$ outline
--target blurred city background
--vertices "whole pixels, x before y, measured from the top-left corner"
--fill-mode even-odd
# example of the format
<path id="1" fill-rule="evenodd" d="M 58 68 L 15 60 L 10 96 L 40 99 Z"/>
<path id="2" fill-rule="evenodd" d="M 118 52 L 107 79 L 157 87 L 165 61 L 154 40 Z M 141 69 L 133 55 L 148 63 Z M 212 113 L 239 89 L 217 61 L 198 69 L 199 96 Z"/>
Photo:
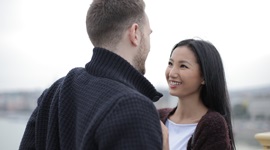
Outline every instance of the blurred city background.
<path id="1" fill-rule="evenodd" d="M 169 96 L 165 78 L 165 69 L 167 65 L 171 48 L 179 41 L 188 38 L 200 38 L 211 41 L 217 48 L 223 60 L 233 113 L 233 128 L 238 150 L 257 150 L 262 148 L 253 136 L 257 133 L 270 131 L 270 46 L 269 42 L 270 28 L 270 23 L 267 19 L 270 13 L 269 5 L 267 0 L 252 1 L 240 0 L 214 1 L 210 0 L 198 1 L 185 1 L 173 0 L 163 1 L 145 0 L 147 12 L 152 30 L 151 39 L 151 49 L 146 64 L 146 76 L 165 96 L 155 104 L 157 108 L 168 107 L 175 107 L 177 103 L 176 98 Z M 49 87 L 55 80 L 65 75 L 73 67 L 83 67 L 90 60 L 93 48 L 86 33 L 85 20 L 87 10 L 92 0 L 0 0 L 0 150 L 17 150 L 28 119 L 35 106 L 37 99 L 45 88 Z"/>
<path id="2" fill-rule="evenodd" d="M 270 132 L 270 113 L 269 109 L 270 103 L 270 86 L 266 87 L 242 90 L 230 91 L 230 97 L 232 106 L 233 120 L 233 129 L 235 137 L 237 148 L 240 150 L 249 150 L 262 149 L 262 146 L 255 140 L 254 135 L 257 133 L 266 132 Z M 17 148 L 26 125 L 26 123 L 33 110 L 36 106 L 36 102 L 42 91 L 20 91 L 16 92 L 6 92 L 0 93 L 0 139 L 1 143 L 0 145 L 0 149 L 7 150 L 17 149 Z M 177 103 L 177 99 L 174 97 L 172 97 L 168 94 L 168 90 L 159 88 L 159 91 L 165 95 L 157 102 L 155 104 L 157 108 L 171 107 L 175 107 Z"/>

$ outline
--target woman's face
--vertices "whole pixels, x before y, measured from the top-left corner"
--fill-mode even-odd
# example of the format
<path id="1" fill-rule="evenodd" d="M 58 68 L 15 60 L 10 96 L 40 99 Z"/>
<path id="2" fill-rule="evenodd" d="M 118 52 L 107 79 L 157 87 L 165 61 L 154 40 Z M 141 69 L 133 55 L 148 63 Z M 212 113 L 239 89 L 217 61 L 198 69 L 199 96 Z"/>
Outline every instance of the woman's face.
<path id="1" fill-rule="evenodd" d="M 197 63 L 196 58 L 193 52 L 186 46 L 181 46 L 176 48 L 175 48 L 171 56 L 165 73 L 168 85 L 169 85 L 169 91 L 171 95 L 179 97 L 181 99 L 194 95 L 199 97 L 200 93 L 201 85 L 205 83 L 202 76 L 201 75 L 199 64 Z"/>

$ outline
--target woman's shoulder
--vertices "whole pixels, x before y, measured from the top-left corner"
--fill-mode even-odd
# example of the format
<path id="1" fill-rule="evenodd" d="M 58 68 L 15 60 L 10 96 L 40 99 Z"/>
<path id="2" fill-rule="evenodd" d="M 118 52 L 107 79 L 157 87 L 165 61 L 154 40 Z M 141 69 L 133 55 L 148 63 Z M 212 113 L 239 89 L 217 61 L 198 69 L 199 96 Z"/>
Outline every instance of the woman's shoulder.
<path id="1" fill-rule="evenodd" d="M 225 119 L 220 113 L 213 111 L 209 110 L 201 119 L 198 124 L 196 130 L 194 139 L 195 147 L 205 149 L 230 149 L 230 145 L 229 132 L 227 124 Z"/>
<path id="2" fill-rule="evenodd" d="M 169 113 L 174 109 L 172 108 L 159 108 L 161 109 L 157 109 L 159 113 Z"/>
<path id="3" fill-rule="evenodd" d="M 201 119 L 202 122 L 207 122 L 211 124 L 211 123 L 215 124 L 216 123 L 220 124 L 221 123 L 226 123 L 226 121 L 224 117 L 225 116 L 223 116 L 219 113 L 215 111 L 209 110 Z"/>
<path id="4" fill-rule="evenodd" d="M 174 112 L 174 108 L 162 108 L 158 109 L 158 111 L 160 119 L 161 120 L 164 122 L 166 121 L 168 117 L 172 112 L 173 110 Z"/>
<path id="5" fill-rule="evenodd" d="M 215 132 L 215 130 L 219 130 L 226 131 L 228 130 L 228 127 L 225 119 L 224 116 L 223 116 L 219 113 L 218 112 L 209 110 L 206 114 L 202 117 L 197 126 L 199 128 L 205 128 L 203 129 L 207 128 L 212 131 Z"/>

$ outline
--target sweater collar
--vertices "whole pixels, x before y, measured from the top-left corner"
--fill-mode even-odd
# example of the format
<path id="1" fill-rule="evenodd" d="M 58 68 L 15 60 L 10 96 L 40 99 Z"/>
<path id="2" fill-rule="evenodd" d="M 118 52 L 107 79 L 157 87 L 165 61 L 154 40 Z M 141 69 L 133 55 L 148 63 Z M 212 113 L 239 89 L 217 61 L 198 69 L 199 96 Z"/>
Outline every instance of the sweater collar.
<path id="1" fill-rule="evenodd" d="M 92 58 L 90 62 L 86 64 L 85 68 L 90 74 L 110 79 L 115 80 L 124 84 L 138 91 L 149 98 L 153 101 L 155 102 L 159 100 L 162 96 L 162 94 L 156 91 L 156 90 L 152 84 L 139 72 L 128 62 L 124 59 L 118 55 L 110 51 L 103 48 L 94 47 L 93 52 Z"/>

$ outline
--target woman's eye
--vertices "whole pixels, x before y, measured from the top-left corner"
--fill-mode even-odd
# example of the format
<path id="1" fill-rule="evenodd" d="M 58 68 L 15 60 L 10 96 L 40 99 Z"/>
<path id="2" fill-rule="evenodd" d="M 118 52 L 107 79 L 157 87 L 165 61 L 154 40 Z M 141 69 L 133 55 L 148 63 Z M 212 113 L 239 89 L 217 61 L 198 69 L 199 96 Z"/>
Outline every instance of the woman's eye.
<path id="1" fill-rule="evenodd" d="M 180 68 L 189 68 L 185 65 L 180 65 Z"/>
<path id="2" fill-rule="evenodd" d="M 168 65 L 170 66 L 174 65 L 170 62 L 168 62 Z"/>

